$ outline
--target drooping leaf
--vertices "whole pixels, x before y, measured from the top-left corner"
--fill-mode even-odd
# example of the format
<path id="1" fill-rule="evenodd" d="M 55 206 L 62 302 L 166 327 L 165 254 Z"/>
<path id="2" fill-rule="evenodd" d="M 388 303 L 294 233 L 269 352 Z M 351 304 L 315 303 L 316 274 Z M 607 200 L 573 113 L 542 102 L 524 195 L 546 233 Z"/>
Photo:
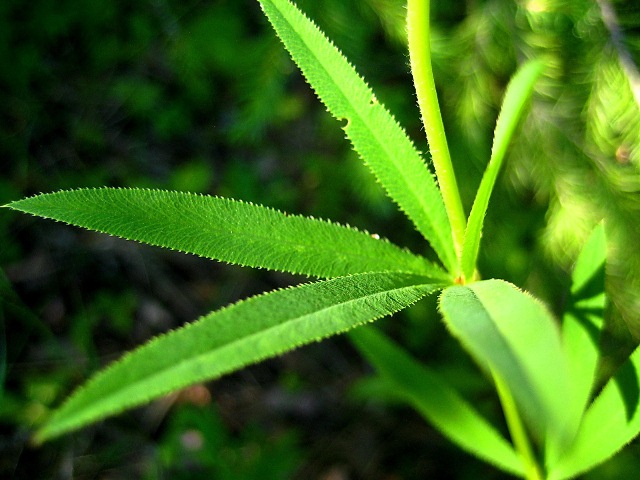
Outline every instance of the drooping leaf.
<path id="1" fill-rule="evenodd" d="M 64 191 L 32 197 L 10 203 L 10 208 L 125 238 L 241 265 L 266 268 L 327 278 L 371 271 L 402 271 L 410 273 L 441 276 L 442 271 L 421 257 L 404 250 L 385 240 L 376 239 L 366 233 L 324 221 L 283 213 L 269 208 L 228 199 L 186 193 L 155 190 L 101 188 Z"/>
<path id="2" fill-rule="evenodd" d="M 428 293 L 442 287 L 441 283 L 430 278 L 406 274 L 380 273 L 367 273 L 308 284 L 253 297 L 212 313 L 185 327 L 156 338 L 105 369 L 75 392 L 37 433 L 35 440 L 40 442 L 143 403 L 193 383 L 215 378 L 248 365 L 282 353 L 307 343 L 346 331 L 356 326 L 396 312 L 412 304 Z"/>
<path id="3" fill-rule="evenodd" d="M 570 442 L 577 427 L 580 412 L 572 398 L 559 332 L 554 320 L 541 303 L 509 283 L 498 280 L 488 280 L 463 286 L 454 286 L 446 289 L 440 297 L 440 307 L 446 323 L 453 335 L 457 337 L 479 364 L 489 372 L 496 372 L 508 387 L 524 418 L 540 440 L 547 438 L 560 445 Z"/>
<path id="4" fill-rule="evenodd" d="M 521 67 L 509 83 L 495 129 L 491 157 L 478 189 L 469 217 L 463 245 L 462 258 L 462 271 L 466 278 L 471 279 L 474 273 L 482 233 L 483 223 L 493 189 L 510 141 L 527 104 L 533 92 L 534 86 L 543 69 L 543 64 L 537 61 L 530 61 Z"/>
<path id="5" fill-rule="evenodd" d="M 458 394 L 441 375 L 416 361 L 372 326 L 351 331 L 349 335 L 359 350 L 383 377 L 391 383 L 394 393 L 405 398 L 429 421 L 452 441 L 465 450 L 490 463 L 512 474 L 522 475 L 524 471 L 522 463 L 512 446 L 496 431 L 494 427 Z"/>
<path id="6" fill-rule="evenodd" d="M 407 215 L 434 249 L 447 269 L 452 272 L 457 264 L 449 222 L 441 195 L 432 176 L 407 135 L 387 110 L 378 102 L 370 88 L 358 74 L 342 54 L 310 20 L 288 0 L 259 0 L 263 10 L 294 60 L 310 84 L 333 116 L 346 122 L 344 130 L 357 151 L 389 195 Z"/>
<path id="7" fill-rule="evenodd" d="M 560 480 L 572 478 L 593 468 L 611 457 L 639 435 L 640 427 L 640 348 L 637 348 L 615 376 L 611 378 L 586 412 L 576 437 L 570 448 L 549 471 L 549 480 Z"/>

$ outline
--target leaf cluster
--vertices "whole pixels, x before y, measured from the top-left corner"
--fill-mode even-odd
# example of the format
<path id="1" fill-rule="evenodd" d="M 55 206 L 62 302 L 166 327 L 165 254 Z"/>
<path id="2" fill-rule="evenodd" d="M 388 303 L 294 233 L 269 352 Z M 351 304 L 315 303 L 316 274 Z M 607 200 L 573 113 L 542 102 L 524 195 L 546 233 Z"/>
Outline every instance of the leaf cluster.
<path id="1" fill-rule="evenodd" d="M 441 291 L 437 304 L 447 327 L 494 383 L 508 425 L 510 441 L 500 433 L 440 375 L 418 363 L 377 331 L 363 328 L 351 332 L 354 342 L 396 394 L 412 405 L 458 446 L 503 470 L 525 478 L 567 479 L 590 469 L 617 452 L 640 432 L 637 410 L 638 361 L 636 349 L 611 378 L 599 375 L 606 300 L 603 275 L 606 253 L 604 227 L 598 226 L 583 250 L 573 274 L 569 308 L 565 311 L 561 330 L 545 306 L 529 294 L 502 280 L 479 280 L 478 261 L 487 210 L 509 144 L 544 67 L 541 61 L 524 62 L 508 85 L 497 121 L 489 160 L 476 193 L 468 219 L 464 214 L 439 112 L 429 55 L 420 56 L 420 50 L 429 40 L 428 6 L 410 1 L 408 7 L 409 43 L 417 93 L 437 180 L 406 133 L 338 49 L 307 16 L 288 0 L 260 0 L 260 6 L 298 67 L 330 114 L 341 122 L 344 133 L 377 182 L 429 244 L 437 258 L 436 263 L 367 232 L 326 221 L 295 215 L 238 200 L 151 189 L 90 188 L 43 194 L 6 204 L 12 209 L 128 239 L 234 264 L 311 276 L 321 280 L 255 296 L 212 313 L 187 326 L 162 335 L 109 366 L 76 391 L 34 435 L 39 443 L 192 384 L 211 379 L 311 342 L 339 334 L 407 308 L 430 293 Z M 637 141 L 625 128 L 636 117 L 627 107 L 629 98 L 621 100 L 608 118 L 601 108 L 610 93 L 605 88 L 592 100 L 599 121 L 592 122 L 589 138 L 603 150 L 612 135 L 609 125 L 630 145 Z M 614 69 L 602 73 L 623 82 L 627 78 Z"/>

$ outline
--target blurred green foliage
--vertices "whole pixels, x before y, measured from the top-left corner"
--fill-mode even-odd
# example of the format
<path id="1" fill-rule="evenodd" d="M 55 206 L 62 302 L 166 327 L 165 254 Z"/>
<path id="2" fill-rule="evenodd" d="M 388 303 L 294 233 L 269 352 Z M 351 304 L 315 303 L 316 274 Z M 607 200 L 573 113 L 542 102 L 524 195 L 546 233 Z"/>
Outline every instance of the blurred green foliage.
<path id="1" fill-rule="evenodd" d="M 149 480 L 158 478 L 189 479 L 251 480 L 255 479 L 276 480 L 289 477 L 299 462 L 300 453 L 297 446 L 297 440 L 291 431 L 269 436 L 258 426 L 247 426 L 238 437 L 230 436 L 226 427 L 214 409 L 186 405 L 177 409 L 172 415 L 166 433 L 159 443 L 159 460 L 158 475 L 152 474 L 148 476 Z"/>
<path id="2" fill-rule="evenodd" d="M 0 6 L 0 203 L 38 192 L 85 186 L 149 186 L 223 195 L 350 224 L 377 233 L 421 253 L 425 248 L 406 220 L 398 214 L 344 140 L 339 125 L 326 114 L 267 25 L 256 2 L 248 0 L 112 2 L 32 1 L 4 0 Z M 344 418 L 329 400 L 295 420 L 281 413 L 245 418 L 235 430 L 214 408 L 177 407 L 157 424 L 142 421 L 135 413 L 36 450 L 26 448 L 27 432 L 89 372 L 150 337 L 239 298 L 300 280 L 280 274 L 250 271 L 144 247 L 2 212 L 0 223 L 1 304 L 0 309 L 0 475 L 4 478 L 61 478 L 69 463 L 78 478 L 195 478 L 249 478 L 253 468 L 262 468 L 262 478 L 318 478 L 338 465 L 353 478 L 422 478 L 444 472 L 456 478 L 477 478 L 478 464 L 446 445 L 426 427 L 414 436 L 401 425 L 418 421 L 405 410 L 366 404 Z M 547 66 L 534 103 L 507 160 L 507 169 L 491 201 L 481 259 L 482 276 L 504 278 L 530 290 L 556 308 L 563 303 L 569 268 L 591 227 L 605 216 L 612 241 L 608 280 L 613 303 L 610 318 L 612 356 L 621 339 L 640 338 L 640 202 L 640 116 L 637 67 L 640 60 L 640 9 L 634 1 L 553 0 L 480 0 L 460 2 L 434 2 L 434 67 L 450 145 L 467 210 L 470 206 L 491 146 L 491 136 L 503 90 L 516 65 L 533 55 L 543 58 Z M 423 151 L 427 150 L 408 72 L 402 0 L 302 0 L 298 3 L 328 34 L 367 79 Z M 243 380 L 287 392 L 280 369 L 297 372 L 299 391 L 313 394 L 355 379 L 363 367 L 347 346 L 339 340 L 314 346 L 239 374 Z M 448 338 L 436 318 L 427 318 L 428 306 L 419 303 L 402 318 L 384 323 L 389 331 L 429 364 L 461 365 L 460 386 L 492 415 L 493 402 L 461 350 Z M 625 453 L 588 478 L 632 478 L 638 461 Z M 196 452 L 185 452 L 182 438 L 196 428 L 209 444 Z M 602 6 L 610 5 L 617 16 L 619 42 L 603 16 Z M 352 432 L 367 432 L 377 443 L 364 443 Z M 333 441 L 342 446 L 340 454 L 325 446 Z M 268 477 L 267 459 L 279 468 Z M 294 434 L 303 425 L 304 439 Z M 501 478 L 488 471 L 482 478 Z"/>

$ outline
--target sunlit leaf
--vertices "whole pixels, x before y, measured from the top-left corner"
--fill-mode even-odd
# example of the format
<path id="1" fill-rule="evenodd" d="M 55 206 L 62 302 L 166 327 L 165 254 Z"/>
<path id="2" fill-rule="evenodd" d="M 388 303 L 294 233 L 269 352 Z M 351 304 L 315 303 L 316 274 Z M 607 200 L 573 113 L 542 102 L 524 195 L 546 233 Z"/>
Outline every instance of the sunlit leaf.
<path id="1" fill-rule="evenodd" d="M 608 459 L 637 437 L 640 431 L 640 349 L 638 347 L 614 377 L 610 379 L 604 388 L 587 411 L 573 443 L 549 473 L 549 480 L 559 480 L 571 478 L 594 467 Z"/>
<path id="2" fill-rule="evenodd" d="M 443 286 L 431 278 L 404 274 L 368 273 L 308 284 L 253 297 L 212 313 L 189 325 L 154 339 L 100 372 L 75 392 L 37 433 L 34 440 L 41 442 L 197 382 L 215 378 L 266 358 L 275 356 L 304 344 L 346 331 L 356 326 L 391 314 L 412 304 L 428 293 Z"/>
<path id="3" fill-rule="evenodd" d="M 464 286 L 454 286 L 446 289 L 440 297 L 440 307 L 448 327 L 481 366 L 488 372 L 496 372 L 507 385 L 517 404 L 522 415 L 539 439 L 551 438 L 556 444 L 563 445 L 571 441 L 579 420 L 580 412 L 573 399 L 561 344 L 560 333 L 554 320 L 544 306 L 531 296 L 506 282 L 498 280 L 488 280 Z"/>
<path id="4" fill-rule="evenodd" d="M 454 271 L 457 264 L 449 222 L 441 195 L 431 174 L 406 134 L 385 108 L 378 102 L 370 88 L 358 74 L 342 54 L 311 21 L 288 0 L 259 0 L 265 13 L 290 54 L 331 114 L 347 123 L 343 128 L 356 150 L 375 175 L 388 194 L 408 216 L 431 245 L 449 271 Z"/>
<path id="5" fill-rule="evenodd" d="M 375 238 L 366 233 L 325 221 L 287 214 L 269 208 L 228 199 L 185 193 L 156 190 L 99 188 L 64 191 L 32 197 L 10 203 L 10 208 L 132 240 L 169 248 L 235 264 L 266 268 L 327 278 L 370 271 L 394 271 L 439 276 L 443 276 L 443 271 L 420 257 L 400 248 L 385 240 Z"/>
<path id="6" fill-rule="evenodd" d="M 592 392 L 599 356 L 600 335 L 603 325 L 603 319 L 605 304 L 604 276 L 606 255 L 606 246 L 604 228 L 601 223 L 594 231 L 585 245 L 575 265 L 572 277 L 571 295 L 563 320 L 562 328 L 563 344 L 567 359 L 572 385 L 575 391 L 576 399 L 586 408 L 589 396 Z"/>
<path id="7" fill-rule="evenodd" d="M 537 61 L 531 61 L 521 67 L 508 85 L 496 126 L 491 157 L 478 189 L 470 215 L 465 233 L 462 255 L 462 269 L 465 277 L 469 279 L 473 277 L 482 234 L 484 219 L 492 192 L 509 144 L 527 103 L 532 95 L 535 83 L 542 71 L 544 65 Z"/>

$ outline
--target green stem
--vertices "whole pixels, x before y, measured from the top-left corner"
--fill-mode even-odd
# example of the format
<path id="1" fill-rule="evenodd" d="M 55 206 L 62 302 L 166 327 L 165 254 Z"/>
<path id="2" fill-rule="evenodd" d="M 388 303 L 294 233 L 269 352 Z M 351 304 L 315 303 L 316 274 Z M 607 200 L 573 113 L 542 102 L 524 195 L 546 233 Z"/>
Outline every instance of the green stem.
<path id="1" fill-rule="evenodd" d="M 496 372 L 493 372 L 493 378 L 502 406 L 505 417 L 514 446 L 520 455 L 525 465 L 525 478 L 528 480 L 543 480 L 544 478 L 529 442 L 527 434 L 519 414 L 514 400 L 506 384 Z"/>
<path id="2" fill-rule="evenodd" d="M 431 61 L 430 42 L 430 0 L 408 0 L 408 11 L 407 18 L 410 60 L 412 73 L 422 118 L 436 174 L 452 230 L 453 240 L 457 255 L 460 260 L 466 225 L 466 221 L 446 138 L 435 86 Z"/>

